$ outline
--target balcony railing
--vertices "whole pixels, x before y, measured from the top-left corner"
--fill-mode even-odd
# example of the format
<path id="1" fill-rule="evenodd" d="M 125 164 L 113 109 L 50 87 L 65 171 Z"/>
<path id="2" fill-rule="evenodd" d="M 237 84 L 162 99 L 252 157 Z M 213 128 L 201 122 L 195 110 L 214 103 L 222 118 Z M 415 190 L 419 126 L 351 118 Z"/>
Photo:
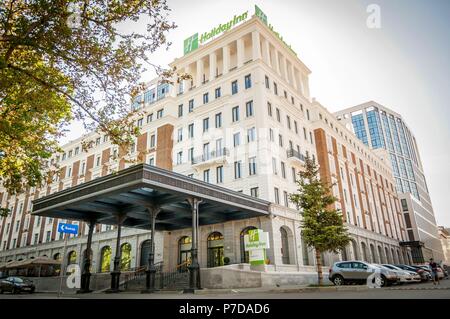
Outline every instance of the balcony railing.
<path id="1" fill-rule="evenodd" d="M 287 152 L 287 156 L 288 158 L 292 158 L 293 157 L 298 159 L 304 162 L 305 160 L 305 156 L 303 154 L 296 150 L 292 149 L 288 149 Z"/>
<path id="2" fill-rule="evenodd" d="M 229 150 L 226 148 L 221 148 L 223 149 L 215 150 L 213 151 L 196 157 L 191 160 L 192 164 L 197 164 L 209 161 L 210 160 L 219 158 L 230 155 L 229 154 Z"/>

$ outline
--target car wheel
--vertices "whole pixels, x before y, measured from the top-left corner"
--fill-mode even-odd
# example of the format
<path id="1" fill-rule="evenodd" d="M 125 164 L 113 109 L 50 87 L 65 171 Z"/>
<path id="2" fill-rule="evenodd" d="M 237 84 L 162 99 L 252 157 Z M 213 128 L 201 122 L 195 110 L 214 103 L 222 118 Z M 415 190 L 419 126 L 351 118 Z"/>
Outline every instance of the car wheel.
<path id="1" fill-rule="evenodd" d="M 385 287 L 387 285 L 387 281 L 385 276 L 383 275 L 381 275 L 379 279 L 377 280 L 379 280 L 379 284 L 381 287 Z"/>
<path id="2" fill-rule="evenodd" d="M 3 290 L 1 288 L 0 290 L 0 294 L 3 294 Z"/>
<path id="3" fill-rule="evenodd" d="M 12 289 L 11 293 L 13 294 L 17 294 L 18 292 L 18 291 L 15 287 L 13 288 Z"/>
<path id="4" fill-rule="evenodd" d="M 340 275 L 335 275 L 333 279 L 333 283 L 335 286 L 339 286 L 344 285 L 345 281 L 344 283 L 344 278 Z"/>

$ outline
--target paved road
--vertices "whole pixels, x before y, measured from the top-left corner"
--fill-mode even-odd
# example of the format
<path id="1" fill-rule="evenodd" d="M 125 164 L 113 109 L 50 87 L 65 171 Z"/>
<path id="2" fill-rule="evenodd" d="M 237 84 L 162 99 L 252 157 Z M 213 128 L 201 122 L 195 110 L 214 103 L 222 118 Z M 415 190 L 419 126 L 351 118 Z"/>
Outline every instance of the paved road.
<path id="1" fill-rule="evenodd" d="M 81 295 L 65 295 L 60 298 L 71 299 L 85 298 L 88 299 L 396 299 L 450 299 L 450 279 L 441 281 L 440 286 L 435 286 L 431 283 L 412 284 L 378 289 L 339 291 L 315 291 L 293 292 L 272 292 L 263 291 L 220 293 L 208 294 L 203 294 L 161 293 L 150 294 L 130 293 L 111 294 L 97 293 Z M 7 299 L 16 298 L 25 299 L 29 298 L 36 299 L 53 299 L 58 298 L 56 294 L 52 293 L 44 293 L 13 295 L 5 293 L 6 294 L 0 295 L 0 299 Z"/>

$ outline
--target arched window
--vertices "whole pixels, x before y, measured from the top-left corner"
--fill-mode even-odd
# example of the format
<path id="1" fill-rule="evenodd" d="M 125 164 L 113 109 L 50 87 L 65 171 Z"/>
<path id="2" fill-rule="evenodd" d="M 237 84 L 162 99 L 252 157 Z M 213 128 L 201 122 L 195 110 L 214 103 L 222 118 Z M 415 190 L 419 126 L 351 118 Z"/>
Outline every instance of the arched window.
<path id="1" fill-rule="evenodd" d="M 393 248 L 391 248 L 391 255 L 392 259 L 391 257 L 391 263 L 396 263 L 395 260 L 395 253 Z"/>
<path id="2" fill-rule="evenodd" d="M 353 257 L 355 260 L 359 260 L 360 256 L 359 258 L 358 247 L 356 241 L 352 240 L 351 242 L 352 242 Z"/>
<path id="3" fill-rule="evenodd" d="M 281 240 L 281 245 L 282 263 L 285 264 L 290 264 L 289 247 L 288 234 L 285 228 L 283 227 L 280 228 Z"/>
<path id="4" fill-rule="evenodd" d="M 388 263 L 392 263 L 391 259 L 389 255 L 389 252 L 387 247 L 385 247 L 385 251 L 386 261 Z"/>
<path id="5" fill-rule="evenodd" d="M 379 246 L 377 247 L 378 251 L 378 252 L 380 263 L 386 263 L 385 259 L 383 255 L 381 246 Z"/>
<path id="6" fill-rule="evenodd" d="M 348 259 L 347 250 L 346 246 L 345 248 L 341 250 L 341 253 L 342 261 L 347 261 Z"/>
<path id="7" fill-rule="evenodd" d="M 76 251 L 70 251 L 67 258 L 68 264 L 68 265 L 72 264 L 76 264 L 77 262 L 77 255 Z"/>
<path id="8" fill-rule="evenodd" d="M 401 263 L 400 258 L 400 253 L 398 249 L 396 251 L 396 261 L 395 259 L 396 264 L 397 264 Z"/>
<path id="9" fill-rule="evenodd" d="M 149 256 L 151 249 L 151 240 L 146 240 L 141 243 L 140 261 L 140 266 L 145 266 L 148 264 Z"/>
<path id="10" fill-rule="evenodd" d="M 105 246 L 101 248 L 100 265 L 100 272 L 109 272 L 110 270 L 111 260 L 112 250 L 110 246 Z"/>
<path id="11" fill-rule="evenodd" d="M 131 248 L 132 250 L 131 244 L 127 243 L 125 243 L 121 245 L 121 255 L 120 270 L 122 271 L 126 271 L 130 270 L 131 266 Z"/>
<path id="12" fill-rule="evenodd" d="M 361 246 L 363 261 L 367 261 L 366 262 L 368 261 L 367 251 L 367 247 L 365 243 L 363 242 L 361 242 Z"/>
<path id="13" fill-rule="evenodd" d="M 57 261 L 60 261 L 61 259 L 61 254 L 59 253 L 57 253 L 53 255 L 53 259 Z"/>
<path id="14" fill-rule="evenodd" d="M 375 248 L 373 244 L 370 244 L 371 257 L 370 259 L 372 263 L 377 262 L 375 263 L 379 263 L 379 262 L 376 257 Z"/>
<path id="15" fill-rule="evenodd" d="M 208 236 L 207 241 L 207 266 L 212 267 L 223 266 L 224 262 L 224 239 L 223 235 L 219 232 L 213 232 Z"/>
<path id="16" fill-rule="evenodd" d="M 247 235 L 250 230 L 257 229 L 256 227 L 252 226 L 248 226 L 241 231 L 240 236 L 240 244 L 241 262 L 244 263 L 249 263 L 249 252 L 247 251 L 245 251 L 244 236 Z"/>
<path id="17" fill-rule="evenodd" d="M 186 268 L 191 262 L 191 257 L 192 241 L 191 237 L 187 236 L 186 236 L 179 238 L 178 245 L 178 253 L 179 251 L 178 260 L 178 265 L 180 269 L 186 269 Z"/>

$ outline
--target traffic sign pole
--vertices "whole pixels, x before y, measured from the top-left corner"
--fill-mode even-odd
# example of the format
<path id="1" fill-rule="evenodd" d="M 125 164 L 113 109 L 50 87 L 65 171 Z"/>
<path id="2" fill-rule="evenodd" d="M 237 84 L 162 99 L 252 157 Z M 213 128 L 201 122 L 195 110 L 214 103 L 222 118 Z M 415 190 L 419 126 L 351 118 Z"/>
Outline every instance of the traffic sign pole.
<path id="1" fill-rule="evenodd" d="M 66 237 L 64 241 L 64 247 L 63 251 L 62 262 L 60 270 L 60 282 L 58 294 L 58 298 L 59 298 L 62 292 L 62 287 L 63 281 L 66 265 L 66 254 L 68 237 L 70 236 L 66 235 Z"/>

